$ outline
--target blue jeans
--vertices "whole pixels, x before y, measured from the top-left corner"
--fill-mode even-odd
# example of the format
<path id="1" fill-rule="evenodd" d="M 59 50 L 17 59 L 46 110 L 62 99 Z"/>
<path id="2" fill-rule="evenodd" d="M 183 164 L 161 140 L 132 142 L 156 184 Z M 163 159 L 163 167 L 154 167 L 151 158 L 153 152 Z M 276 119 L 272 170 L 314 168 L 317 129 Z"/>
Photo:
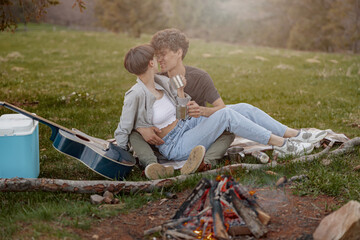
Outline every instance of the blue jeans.
<path id="1" fill-rule="evenodd" d="M 241 104 L 230 105 L 214 113 L 209 117 L 192 118 L 185 120 L 180 120 L 174 129 L 171 130 L 163 139 L 165 143 L 158 146 L 160 153 L 170 160 L 186 160 L 194 147 L 198 145 L 203 145 L 206 149 L 226 130 L 238 136 L 263 144 L 267 144 L 272 133 L 279 136 L 283 136 L 287 127 L 272 118 L 267 114 L 261 110 L 248 104 L 240 103 Z"/>

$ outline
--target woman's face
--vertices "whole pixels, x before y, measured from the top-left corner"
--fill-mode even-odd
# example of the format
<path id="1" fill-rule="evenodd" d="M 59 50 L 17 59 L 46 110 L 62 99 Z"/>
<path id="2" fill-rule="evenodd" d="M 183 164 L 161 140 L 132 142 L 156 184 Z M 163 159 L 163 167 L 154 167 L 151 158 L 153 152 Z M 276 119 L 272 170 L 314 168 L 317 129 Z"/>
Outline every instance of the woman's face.
<path id="1" fill-rule="evenodd" d="M 162 72 L 166 72 L 170 71 L 176 67 L 179 62 L 179 57 L 181 60 L 181 56 L 180 52 L 181 50 L 176 51 L 178 52 L 174 52 L 169 49 L 164 49 L 156 53 L 156 57 L 159 64 Z"/>

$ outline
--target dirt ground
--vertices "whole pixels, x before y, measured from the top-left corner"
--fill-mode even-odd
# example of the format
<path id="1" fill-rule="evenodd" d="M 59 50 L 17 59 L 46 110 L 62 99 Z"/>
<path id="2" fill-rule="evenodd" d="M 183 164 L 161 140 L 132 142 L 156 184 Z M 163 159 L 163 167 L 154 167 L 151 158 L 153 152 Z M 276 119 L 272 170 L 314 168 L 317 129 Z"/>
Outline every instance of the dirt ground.
<path id="1" fill-rule="evenodd" d="M 266 237 L 261 239 L 288 240 L 292 239 L 305 240 L 312 239 L 312 234 L 322 219 L 332 211 L 333 207 L 339 204 L 337 200 L 331 197 L 325 196 L 319 196 L 315 198 L 310 196 L 305 196 L 301 197 L 292 194 L 288 185 L 286 188 L 277 189 L 271 188 L 253 189 L 249 188 L 249 190 L 256 190 L 256 194 L 258 198 L 258 202 L 262 207 L 271 217 Z M 139 209 L 134 210 L 127 214 L 121 214 L 112 218 L 103 220 L 95 225 L 89 230 L 84 231 L 80 230 L 75 231 L 84 239 L 100 239 L 104 240 L 121 239 L 127 240 L 138 239 L 160 239 L 162 238 L 151 236 L 144 236 L 143 231 L 160 225 L 171 218 L 172 218 L 176 211 L 181 205 L 192 190 L 191 189 L 177 194 L 177 199 L 163 199 L 155 202 L 151 202 Z M 249 236 L 243 236 L 235 239 L 256 239 Z"/>

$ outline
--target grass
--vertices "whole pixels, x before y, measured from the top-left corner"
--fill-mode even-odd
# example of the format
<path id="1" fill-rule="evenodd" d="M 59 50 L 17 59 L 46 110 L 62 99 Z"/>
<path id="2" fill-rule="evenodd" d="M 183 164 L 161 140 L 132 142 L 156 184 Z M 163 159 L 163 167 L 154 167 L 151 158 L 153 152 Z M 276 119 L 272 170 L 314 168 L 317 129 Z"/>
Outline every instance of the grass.
<path id="1" fill-rule="evenodd" d="M 141 39 L 129 38 L 121 34 L 74 31 L 48 25 L 30 25 L 27 32 L 21 30 L 15 33 L 0 33 L 0 100 L 9 102 L 68 128 L 76 128 L 92 136 L 104 139 L 112 138 L 120 116 L 124 94 L 135 82 L 135 78 L 123 69 L 123 57 L 129 48 L 139 44 L 149 42 L 151 36 L 144 35 Z M 283 123 L 294 128 L 313 127 L 332 130 L 346 134 L 350 139 L 360 135 L 360 56 L 348 54 L 327 54 L 319 52 L 305 52 L 218 43 L 209 43 L 192 38 L 185 64 L 199 67 L 209 72 L 224 101 L 228 104 L 242 102 L 247 102 L 262 109 Z M 0 239 L 20 238 L 20 233 L 25 234 L 23 238 L 44 238 L 48 239 L 79 238 L 72 230 L 73 228 L 86 229 L 99 219 L 119 213 L 89 205 L 89 194 L 40 193 L 0 193 Z M 286 164 L 286 167 L 277 167 L 271 170 L 288 177 L 301 174 L 307 174 L 310 179 L 294 186 L 295 194 L 325 194 L 346 201 L 351 199 L 360 200 L 359 172 L 355 172 L 351 169 L 360 164 L 360 151 L 358 147 L 353 153 L 333 158 L 331 164 L 327 166 L 321 165 L 321 160 L 303 164 Z M 83 180 L 95 180 L 104 178 L 92 172 L 79 162 L 56 151 L 49 139 L 51 131 L 46 125 L 40 125 L 40 177 Z M 125 209 L 138 207 L 147 202 L 162 197 L 162 191 L 180 191 L 195 185 L 201 177 L 196 176 L 187 181 L 169 188 L 158 191 L 151 195 L 141 193 L 117 196 L 125 205 Z M 232 173 L 241 183 L 255 187 L 274 184 L 278 177 L 269 175 L 261 171 L 250 171 L 240 170 Z M 135 167 L 128 180 L 145 180 L 139 168 Z M 4 108 L 0 108 L 0 115 L 13 112 Z"/>

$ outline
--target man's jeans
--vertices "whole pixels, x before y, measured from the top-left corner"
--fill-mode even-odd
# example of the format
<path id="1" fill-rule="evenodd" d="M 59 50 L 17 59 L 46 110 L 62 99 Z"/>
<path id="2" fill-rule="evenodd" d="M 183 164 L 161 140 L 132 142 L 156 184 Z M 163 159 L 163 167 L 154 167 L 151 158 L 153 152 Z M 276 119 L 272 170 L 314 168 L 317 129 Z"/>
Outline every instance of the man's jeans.
<path id="1" fill-rule="evenodd" d="M 231 105 L 214 113 L 209 117 L 189 118 L 191 119 L 179 121 L 176 127 L 166 135 L 163 139 L 165 143 L 157 147 L 159 148 L 160 153 L 170 160 L 186 160 L 194 147 L 198 145 L 203 145 L 207 150 L 211 145 L 224 131 L 228 131 L 244 138 L 255 141 L 262 144 L 267 144 L 272 133 L 279 136 L 283 136 L 287 128 L 287 127 L 272 118 L 267 114 L 259 109 L 244 103 Z"/>

